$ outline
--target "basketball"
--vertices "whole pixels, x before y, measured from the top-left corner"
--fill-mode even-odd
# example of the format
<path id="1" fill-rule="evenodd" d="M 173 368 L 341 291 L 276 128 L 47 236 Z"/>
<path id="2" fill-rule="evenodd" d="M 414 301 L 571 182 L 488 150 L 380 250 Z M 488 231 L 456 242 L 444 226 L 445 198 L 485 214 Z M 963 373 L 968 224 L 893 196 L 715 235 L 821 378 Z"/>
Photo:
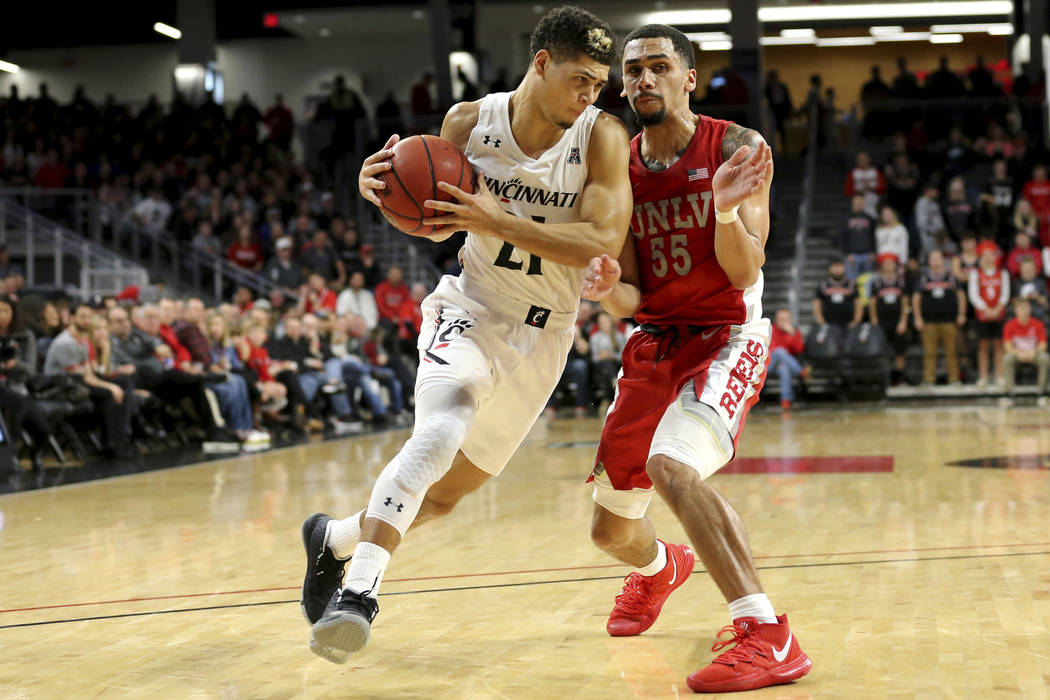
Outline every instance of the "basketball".
<path id="1" fill-rule="evenodd" d="M 394 146 L 390 169 L 377 177 L 385 183 L 386 187 L 376 191 L 382 203 L 382 213 L 389 223 L 400 231 L 416 235 L 430 235 L 436 227 L 423 225 L 423 218 L 443 214 L 423 207 L 425 200 L 453 201 L 452 196 L 438 189 L 437 182 L 450 183 L 469 193 L 474 193 L 473 172 L 471 165 L 459 149 L 446 139 L 430 135 L 416 135 L 400 141 Z"/>

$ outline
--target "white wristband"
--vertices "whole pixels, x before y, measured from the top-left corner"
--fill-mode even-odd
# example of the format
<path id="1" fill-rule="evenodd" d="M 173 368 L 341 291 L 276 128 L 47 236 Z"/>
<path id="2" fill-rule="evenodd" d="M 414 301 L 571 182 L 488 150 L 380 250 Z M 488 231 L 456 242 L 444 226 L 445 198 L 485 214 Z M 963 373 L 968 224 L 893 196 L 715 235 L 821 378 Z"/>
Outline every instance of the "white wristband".
<path id="1" fill-rule="evenodd" d="M 716 221 L 722 224 L 730 224 L 738 220 L 738 210 L 740 205 L 736 205 L 730 211 L 723 211 L 716 209 Z"/>

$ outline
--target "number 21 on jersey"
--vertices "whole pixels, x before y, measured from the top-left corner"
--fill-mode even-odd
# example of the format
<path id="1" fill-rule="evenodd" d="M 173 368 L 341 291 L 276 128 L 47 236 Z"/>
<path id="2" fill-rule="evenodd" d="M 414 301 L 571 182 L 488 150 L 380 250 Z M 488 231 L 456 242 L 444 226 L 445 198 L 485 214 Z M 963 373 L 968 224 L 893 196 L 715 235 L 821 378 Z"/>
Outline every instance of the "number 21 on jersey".
<path id="1" fill-rule="evenodd" d="M 522 270 L 524 266 L 523 261 L 516 261 L 511 258 L 516 248 L 513 245 L 505 241 L 502 246 L 493 265 L 512 270 Z M 539 256 L 530 253 L 527 275 L 542 275 L 542 270 L 541 268 L 542 260 Z M 545 223 L 545 217 L 539 216 L 532 216 L 533 221 L 540 223 Z"/>

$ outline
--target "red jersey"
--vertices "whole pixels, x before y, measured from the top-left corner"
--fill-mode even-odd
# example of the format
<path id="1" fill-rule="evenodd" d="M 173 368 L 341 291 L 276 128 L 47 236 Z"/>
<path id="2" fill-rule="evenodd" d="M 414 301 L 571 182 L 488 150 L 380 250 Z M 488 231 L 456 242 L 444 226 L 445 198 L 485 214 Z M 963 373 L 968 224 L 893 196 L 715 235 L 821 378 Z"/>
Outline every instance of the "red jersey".
<path id="1" fill-rule="evenodd" d="M 1030 318 L 1026 324 L 1022 324 L 1015 318 L 1005 323 L 1003 331 L 1003 342 L 1011 342 L 1015 349 L 1033 351 L 1038 349 L 1039 343 L 1047 343 L 1047 338 L 1044 323 L 1034 318 Z"/>
<path id="2" fill-rule="evenodd" d="M 977 318 L 982 321 L 997 321 L 1002 320 L 1005 314 L 1005 308 L 1001 309 L 998 314 L 992 316 L 991 309 L 1000 306 L 1004 307 L 1009 300 L 1010 292 L 1009 276 L 1006 270 L 997 268 L 989 272 L 979 268 L 972 273 L 969 285 L 969 298 L 976 311 Z"/>
<path id="3" fill-rule="evenodd" d="M 708 326 L 744 323 L 761 317 L 762 276 L 749 290 L 738 290 L 729 281 L 714 253 L 715 217 L 711 179 L 722 162 L 722 139 L 730 123 L 701 115 L 694 134 L 684 154 L 666 170 L 655 172 L 645 167 L 640 154 L 641 133 L 631 141 L 630 178 L 634 196 L 634 209 L 631 226 L 638 264 L 642 303 L 635 317 L 640 323 L 681 324 Z"/>

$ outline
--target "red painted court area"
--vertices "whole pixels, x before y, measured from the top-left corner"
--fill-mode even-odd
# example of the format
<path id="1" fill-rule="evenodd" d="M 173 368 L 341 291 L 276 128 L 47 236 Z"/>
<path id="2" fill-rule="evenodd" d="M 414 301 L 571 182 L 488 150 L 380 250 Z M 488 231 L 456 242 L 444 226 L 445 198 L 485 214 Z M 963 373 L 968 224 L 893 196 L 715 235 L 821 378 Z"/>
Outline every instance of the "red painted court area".
<path id="1" fill-rule="evenodd" d="M 722 469 L 719 473 L 744 474 L 863 473 L 893 472 L 893 456 L 836 456 L 806 457 L 740 457 Z"/>

